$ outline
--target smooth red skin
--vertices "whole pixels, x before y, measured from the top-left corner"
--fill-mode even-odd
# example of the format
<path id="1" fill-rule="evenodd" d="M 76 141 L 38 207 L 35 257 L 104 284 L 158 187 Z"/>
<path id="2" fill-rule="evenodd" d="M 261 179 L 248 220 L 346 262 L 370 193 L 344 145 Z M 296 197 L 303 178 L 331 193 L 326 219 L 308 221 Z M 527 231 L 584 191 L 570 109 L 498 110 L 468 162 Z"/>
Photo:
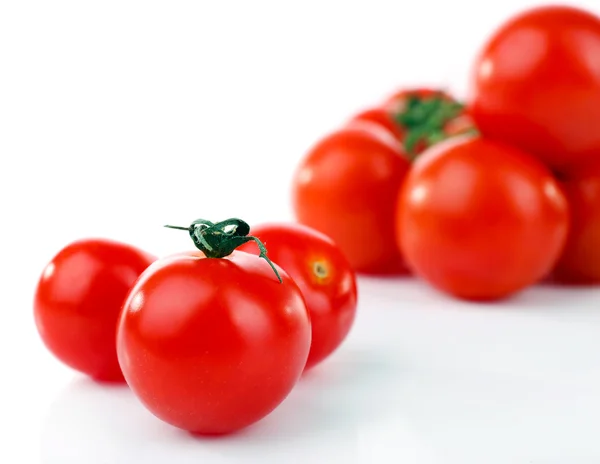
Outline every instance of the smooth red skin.
<path id="1" fill-rule="evenodd" d="M 555 268 L 552 276 L 553 280 L 568 284 L 600 284 L 600 162 L 594 166 L 585 168 L 574 172 L 561 183 L 570 207 L 570 229 L 566 245 L 560 259 Z"/>
<path id="2" fill-rule="evenodd" d="M 138 277 L 156 258 L 145 252 L 127 244 L 104 239 L 85 239 L 71 243 L 61 250 L 46 266 L 38 282 L 34 299 L 34 316 L 37 329 L 46 347 L 61 361 L 72 368 L 99 381 L 123 382 L 124 380 L 118 361 L 115 344 L 116 328 L 119 314 L 128 292 Z"/>
<path id="3" fill-rule="evenodd" d="M 320 231 L 332 239 L 341 249 L 356 272 L 368 274 L 394 274 L 407 272 L 395 243 L 394 226 L 394 215 L 397 193 L 411 165 L 397 144 L 388 143 L 361 126 L 348 126 L 326 136 L 313 147 L 298 166 L 292 185 L 292 203 L 295 216 L 298 222 Z"/>
<path id="4" fill-rule="evenodd" d="M 354 322 L 357 304 L 357 288 L 355 274 L 346 258 L 334 242 L 322 233 L 303 225 L 290 223 L 267 223 L 251 227 L 250 233 L 260 239 L 267 249 L 269 258 L 283 268 L 296 283 L 302 292 L 310 314 L 312 330 L 312 341 L 305 371 L 315 366 L 334 352 L 346 338 Z M 249 242 L 238 249 L 256 254 L 259 252 L 256 244 Z M 315 263 L 319 263 L 327 269 L 328 276 L 319 276 L 315 271 Z"/>
<path id="5" fill-rule="evenodd" d="M 528 10 L 506 21 L 486 42 L 474 64 L 469 100 L 470 112 L 483 135 L 510 143 L 535 155 L 556 171 L 567 172 L 578 165 L 593 162 L 600 157 L 600 69 L 597 64 L 600 53 L 600 19 L 588 12 L 568 6 L 544 6 Z"/>
<path id="6" fill-rule="evenodd" d="M 392 113 L 384 108 L 380 107 L 376 107 L 374 108 L 370 108 L 360 112 L 352 117 L 350 123 L 357 121 L 365 121 L 373 123 L 380 126 L 394 136 L 394 138 L 400 142 L 404 141 L 404 132 L 400 126 L 394 121 Z"/>
<path id="7" fill-rule="evenodd" d="M 186 256 L 174 256 L 158 261 L 144 272 L 130 293 L 121 316 L 117 338 L 118 357 L 128 384 L 139 399 L 155 416 L 176 427 L 198 434 L 225 434 L 241 429 L 265 417 L 286 398 L 302 374 L 309 352 L 311 340 L 310 318 L 300 290 L 291 278 L 279 268 L 283 283 L 279 283 L 273 271 L 264 259 L 241 251 L 235 251 L 226 258 L 204 258 L 193 252 Z"/>
<path id="8" fill-rule="evenodd" d="M 474 300 L 493 300 L 506 297 L 540 280 L 549 273 L 560 255 L 567 237 L 569 218 L 567 202 L 551 172 L 536 158 L 512 147 L 480 138 L 458 137 L 437 145 L 422 155 L 415 163 L 404 184 L 396 217 L 398 242 L 409 265 L 415 273 L 439 289 L 458 298 Z"/>

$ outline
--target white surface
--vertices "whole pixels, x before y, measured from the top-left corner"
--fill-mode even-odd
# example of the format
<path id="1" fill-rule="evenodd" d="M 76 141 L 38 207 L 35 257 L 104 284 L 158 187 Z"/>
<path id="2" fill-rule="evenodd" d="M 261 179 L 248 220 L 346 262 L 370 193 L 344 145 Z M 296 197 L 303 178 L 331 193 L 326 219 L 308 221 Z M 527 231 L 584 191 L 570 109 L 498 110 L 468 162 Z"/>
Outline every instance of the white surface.
<path id="1" fill-rule="evenodd" d="M 600 291 L 534 288 L 503 304 L 481 307 L 454 302 L 418 282 L 361 280 L 359 316 L 348 342 L 331 358 L 303 380 L 280 408 L 258 425 L 235 437 L 199 441 L 168 427 L 148 414 L 125 389 L 105 389 L 82 379 L 55 361 L 41 345 L 33 324 L 31 301 L 36 278 L 47 260 L 71 239 L 92 235 L 105 236 L 135 243 L 160 255 L 189 248 L 186 236 L 160 227 L 165 223 L 185 223 L 199 216 L 217 220 L 237 215 L 251 222 L 288 219 L 289 180 L 294 167 L 309 146 L 351 114 L 404 84 L 441 84 L 463 93 L 472 56 L 493 25 L 533 1 L 474 2 L 470 0 L 405 2 L 389 0 L 289 2 L 275 1 L 37 1 L 21 0 L 0 2 L 0 278 L 2 317 L 0 328 L 0 462 L 40 464 L 201 463 L 306 463 L 546 463 L 585 464 L 600 461 Z M 576 2 L 600 11 L 597 0 Z"/>

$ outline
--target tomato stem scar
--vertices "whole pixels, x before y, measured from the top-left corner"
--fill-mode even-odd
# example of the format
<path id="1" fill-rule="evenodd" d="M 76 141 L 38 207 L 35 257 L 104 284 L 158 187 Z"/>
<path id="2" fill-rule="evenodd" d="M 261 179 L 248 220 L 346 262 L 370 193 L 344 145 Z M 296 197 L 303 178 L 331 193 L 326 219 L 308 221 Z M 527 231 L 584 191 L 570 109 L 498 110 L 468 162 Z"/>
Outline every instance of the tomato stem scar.
<path id="1" fill-rule="evenodd" d="M 431 96 L 423 97 L 416 94 L 409 94 L 406 98 L 405 106 L 394 115 L 394 121 L 407 131 L 404 144 L 406 152 L 412 160 L 416 155 L 420 144 L 425 143 L 427 147 L 437 143 L 449 137 L 445 130 L 445 126 L 464 111 L 464 104 L 449 100 L 444 95 L 442 91 Z"/>
<path id="2" fill-rule="evenodd" d="M 195 246 L 208 258 L 222 258 L 228 256 L 237 248 L 243 244 L 253 240 L 256 243 L 260 252 L 259 257 L 266 260 L 276 275 L 280 283 L 282 283 L 282 278 L 272 262 L 267 255 L 267 251 L 263 243 L 256 237 L 249 235 L 250 227 L 245 221 L 237 218 L 232 218 L 216 223 L 203 219 L 198 219 L 192 222 L 189 227 L 166 225 L 163 227 L 179 230 L 187 230 Z"/>

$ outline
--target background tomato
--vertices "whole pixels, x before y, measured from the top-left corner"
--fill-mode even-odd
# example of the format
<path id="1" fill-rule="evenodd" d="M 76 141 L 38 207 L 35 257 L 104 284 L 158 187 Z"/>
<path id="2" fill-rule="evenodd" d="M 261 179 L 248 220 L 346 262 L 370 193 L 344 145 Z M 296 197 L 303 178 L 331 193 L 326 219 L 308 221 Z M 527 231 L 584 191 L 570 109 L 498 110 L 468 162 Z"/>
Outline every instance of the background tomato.
<path id="1" fill-rule="evenodd" d="M 410 165 L 398 144 L 390 142 L 363 126 L 354 125 L 343 128 L 325 137 L 313 147 L 297 168 L 293 182 L 292 192 L 293 210 L 298 221 L 327 235 L 341 248 L 354 270 L 365 273 L 386 274 L 404 271 L 402 259 L 395 245 L 393 217 L 398 190 Z"/>
<path id="2" fill-rule="evenodd" d="M 281 284 L 268 263 L 260 257 L 240 251 L 234 251 L 227 256 L 206 258 L 194 252 L 157 261 L 142 274 L 131 291 L 121 316 L 117 338 L 118 356 L 127 382 L 140 400 L 154 415 L 176 427 L 200 434 L 219 434 L 231 432 L 247 426 L 263 418 L 285 399 L 303 372 L 310 348 L 311 336 L 310 318 L 300 290 L 293 280 L 280 268 L 275 266 L 282 280 Z M 214 235 L 207 240 L 214 246 Z"/>
<path id="3" fill-rule="evenodd" d="M 387 98 L 381 106 L 367 109 L 351 117 L 350 123 L 357 121 L 368 121 L 388 130 L 401 144 L 406 154 L 412 159 L 428 148 L 450 137 L 465 133 L 472 133 L 476 130 L 469 115 L 465 113 L 464 106 L 446 91 L 429 88 L 411 88 L 400 90 Z"/>
<path id="4" fill-rule="evenodd" d="M 310 314 L 312 333 L 311 347 L 305 370 L 310 368 L 323 360 L 339 347 L 348 334 L 354 322 L 357 303 L 357 289 L 355 275 L 348 261 L 336 244 L 327 236 L 311 228 L 299 224 L 277 223 L 268 223 L 252 227 L 251 232 L 267 246 L 269 258 L 283 268 L 296 283 L 300 287 Z M 257 249 L 255 244 L 248 243 L 238 249 L 250 252 Z"/>
<path id="5" fill-rule="evenodd" d="M 46 266 L 37 285 L 34 302 L 35 323 L 43 342 L 56 357 L 70 367 L 101 381 L 124 381 L 117 359 L 115 341 L 118 316 L 127 294 L 137 278 L 156 258 L 128 244 L 102 239 L 86 239 L 74 242 L 62 249 Z"/>
<path id="6" fill-rule="evenodd" d="M 494 299 L 504 297 L 538 281 L 552 269 L 565 243 L 568 226 L 568 209 L 566 201 L 550 171 L 535 158 L 512 147 L 480 138 L 463 138 L 444 142 L 424 153 L 415 163 L 402 189 L 397 214 L 398 241 L 408 263 L 416 273 L 438 288 L 458 297 L 469 299 Z"/>
<path id="7" fill-rule="evenodd" d="M 571 216 L 570 229 L 565 249 L 554 271 L 553 276 L 556 280 L 566 283 L 589 284 L 600 282 L 600 162 L 594 166 L 583 168 L 570 174 L 562 183 L 564 192 L 569 203 Z"/>
<path id="8" fill-rule="evenodd" d="M 489 39 L 475 61 L 469 99 L 470 111 L 483 136 L 503 140 L 534 154 L 555 170 L 564 171 L 579 164 L 592 161 L 600 156 L 600 74 L 597 58 L 600 54 L 600 19 L 588 12 L 570 6 L 544 6 L 525 11 L 505 22 Z"/>

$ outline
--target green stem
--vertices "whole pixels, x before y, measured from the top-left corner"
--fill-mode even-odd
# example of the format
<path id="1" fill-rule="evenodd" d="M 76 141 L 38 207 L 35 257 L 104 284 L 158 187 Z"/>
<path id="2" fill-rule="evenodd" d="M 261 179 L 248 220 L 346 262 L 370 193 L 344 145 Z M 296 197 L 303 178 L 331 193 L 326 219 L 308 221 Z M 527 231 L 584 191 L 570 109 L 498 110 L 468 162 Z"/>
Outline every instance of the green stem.
<path id="1" fill-rule="evenodd" d="M 417 94 L 407 96 L 405 108 L 401 112 L 394 115 L 394 120 L 405 132 L 404 147 L 411 160 L 418 154 L 417 149 L 420 143 L 430 146 L 448 137 L 445 131 L 445 124 L 463 113 L 464 107 L 462 103 L 447 99 L 441 91 L 425 98 Z"/>
<path id="2" fill-rule="evenodd" d="M 271 260 L 268 258 L 266 249 L 262 242 L 256 237 L 249 235 L 250 227 L 244 220 L 234 218 L 215 223 L 207 220 L 201 219 L 194 220 L 189 227 L 165 225 L 165 227 L 178 230 L 187 230 L 195 246 L 208 258 L 222 258 L 229 255 L 237 248 L 243 244 L 253 240 L 259 248 L 259 257 L 266 260 L 276 275 L 280 283 L 282 283 L 282 278 Z"/>

